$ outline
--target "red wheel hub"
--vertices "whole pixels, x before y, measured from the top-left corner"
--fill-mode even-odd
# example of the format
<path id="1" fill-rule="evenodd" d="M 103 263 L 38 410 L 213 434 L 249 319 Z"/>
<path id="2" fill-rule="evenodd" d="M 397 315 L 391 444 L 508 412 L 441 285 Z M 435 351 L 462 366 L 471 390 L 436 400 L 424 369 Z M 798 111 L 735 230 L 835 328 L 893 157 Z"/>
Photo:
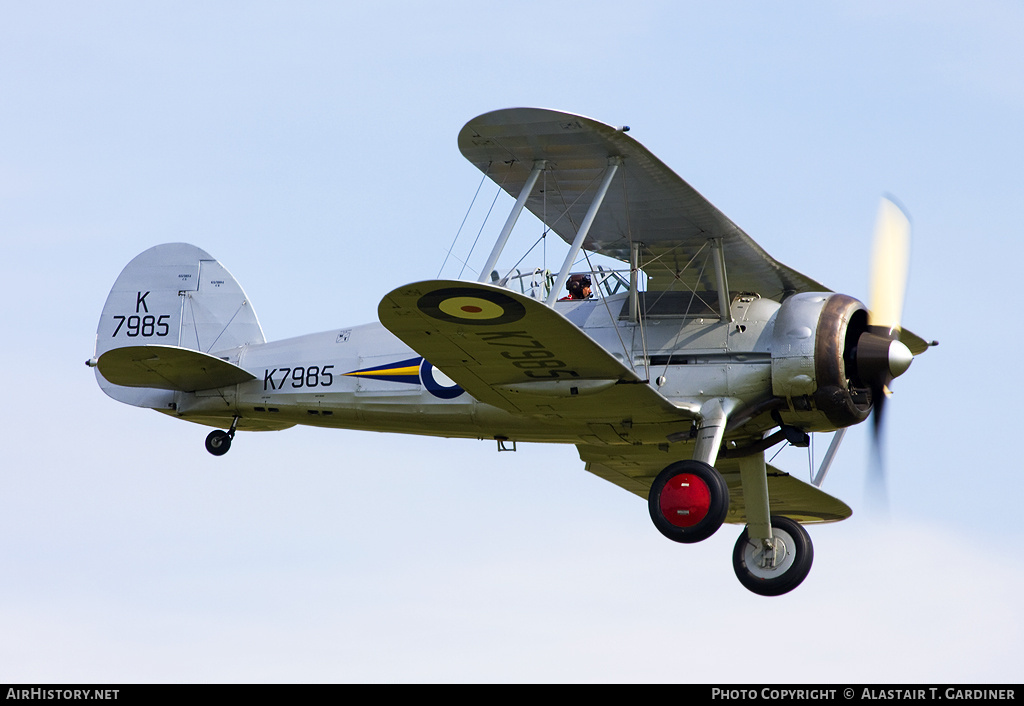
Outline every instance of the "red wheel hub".
<path id="1" fill-rule="evenodd" d="M 686 528 L 694 526 L 707 516 L 711 502 L 711 492 L 704 480 L 694 474 L 684 473 L 672 477 L 662 490 L 659 499 L 659 503 L 661 511 L 666 520 L 674 526 Z"/>

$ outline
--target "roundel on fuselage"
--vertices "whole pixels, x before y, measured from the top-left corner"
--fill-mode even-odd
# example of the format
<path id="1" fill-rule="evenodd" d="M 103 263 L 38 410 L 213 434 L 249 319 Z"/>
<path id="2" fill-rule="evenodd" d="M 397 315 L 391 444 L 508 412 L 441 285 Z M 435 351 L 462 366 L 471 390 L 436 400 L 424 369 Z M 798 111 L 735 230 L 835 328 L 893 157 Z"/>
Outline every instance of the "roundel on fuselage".
<path id="1" fill-rule="evenodd" d="M 424 388 L 435 397 L 442 399 L 453 399 L 463 394 L 464 390 L 456 383 L 441 371 L 436 368 L 424 358 L 420 366 L 420 380 Z"/>

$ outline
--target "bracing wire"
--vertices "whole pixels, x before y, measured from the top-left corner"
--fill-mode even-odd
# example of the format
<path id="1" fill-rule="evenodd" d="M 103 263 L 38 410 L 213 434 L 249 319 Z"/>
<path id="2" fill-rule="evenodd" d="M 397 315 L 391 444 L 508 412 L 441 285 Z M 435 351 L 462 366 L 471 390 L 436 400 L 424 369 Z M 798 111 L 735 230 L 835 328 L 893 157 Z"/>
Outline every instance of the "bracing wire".
<path id="1" fill-rule="evenodd" d="M 542 221 L 542 232 L 538 239 L 533 243 L 512 267 L 507 270 L 511 274 L 522 263 L 539 244 L 542 246 L 542 270 L 547 271 L 546 254 L 546 237 L 551 230 L 546 223 Z M 543 208 L 542 213 L 546 218 L 546 204 L 547 200 L 546 187 L 547 169 L 542 172 L 543 183 L 542 181 L 542 192 Z"/>
<path id="2" fill-rule="evenodd" d="M 448 260 L 451 255 L 469 215 L 471 212 L 485 180 L 486 180 L 491 164 L 489 161 L 487 168 L 484 170 L 480 181 L 469 206 L 450 246 L 439 270 L 437 277 L 439 279 Z"/>
<path id="3" fill-rule="evenodd" d="M 617 324 L 617 318 L 612 312 L 607 297 L 602 296 L 601 298 L 607 314 L 612 323 L 612 327 L 615 331 L 621 347 L 623 349 L 625 358 L 631 370 L 635 373 L 636 371 L 630 349 L 626 345 L 621 334 L 620 328 Z M 587 266 L 596 281 L 596 271 L 590 261 L 588 251 L 582 250 Z"/>
<path id="4" fill-rule="evenodd" d="M 511 172 L 514 163 L 509 163 L 509 169 L 505 176 L 500 183 L 494 197 L 475 238 L 468 254 L 463 262 L 463 266 L 458 275 L 458 279 L 461 279 L 474 250 L 487 223 L 498 198 L 501 194 L 503 190 L 503 186 L 508 176 Z"/>
<path id="5" fill-rule="evenodd" d="M 771 458 L 766 462 L 770 464 L 773 460 L 786 448 L 791 444 L 787 443 L 781 446 Z"/>
<path id="6" fill-rule="evenodd" d="M 546 237 L 550 229 L 547 224 L 547 168 L 542 174 L 543 181 L 542 184 L 542 209 L 543 219 L 542 217 L 543 226 L 541 238 L 542 240 L 542 269 L 547 272 L 546 253 Z"/>
<path id="7" fill-rule="evenodd" d="M 548 230 L 545 228 L 541 235 L 520 258 L 508 271 L 510 273 L 516 269 L 530 254 L 537 246 L 539 244 L 544 243 Z M 546 260 L 544 263 L 544 269 L 546 269 Z"/>
<path id="8" fill-rule="evenodd" d="M 698 296 L 695 289 L 690 289 L 690 297 L 683 315 L 684 320 L 688 317 L 692 307 L 695 298 L 700 299 L 703 304 L 703 300 Z M 661 375 L 666 375 L 670 364 L 672 355 L 675 351 L 679 341 L 678 333 L 676 339 L 673 343 L 672 347 L 667 357 L 665 367 Z M 708 257 L 711 255 L 710 251 L 705 258 L 697 277 L 698 281 L 703 277 L 707 264 Z M 701 250 L 705 249 L 702 246 Z"/>

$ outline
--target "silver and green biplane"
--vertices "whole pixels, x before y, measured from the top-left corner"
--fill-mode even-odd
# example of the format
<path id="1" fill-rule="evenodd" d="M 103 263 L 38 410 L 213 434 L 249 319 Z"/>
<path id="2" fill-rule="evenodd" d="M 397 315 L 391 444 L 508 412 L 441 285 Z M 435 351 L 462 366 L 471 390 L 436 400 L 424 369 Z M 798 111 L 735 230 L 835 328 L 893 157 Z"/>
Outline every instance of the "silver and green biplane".
<path id="1" fill-rule="evenodd" d="M 521 442 L 574 443 L 587 470 L 647 500 L 652 521 L 665 536 L 682 543 L 701 542 L 726 522 L 744 525 L 732 557 L 741 584 L 760 595 L 780 595 L 798 586 L 810 571 L 814 551 L 804 524 L 840 521 L 851 515 L 850 507 L 819 489 L 846 428 L 874 417 L 877 426 L 889 386 L 929 344 L 900 326 L 909 244 L 909 222 L 897 206 L 883 200 L 876 237 L 870 308 L 781 264 L 623 129 L 557 111 L 521 108 L 489 112 L 470 121 L 458 135 L 461 153 L 517 200 L 477 281 L 429 280 L 399 285 L 380 299 L 379 321 L 268 343 L 245 292 L 222 264 L 199 247 L 181 243 L 158 245 L 135 257 L 117 278 L 101 314 L 92 365 L 103 392 L 119 401 L 216 428 L 205 440 L 211 454 L 227 453 L 238 431 L 282 430 L 297 424 L 498 441 L 499 450 Z M 559 271 L 502 272 L 497 264 L 521 209 L 526 208 L 570 246 Z M 806 445 L 809 433 L 839 430 L 808 484 L 766 463 L 765 451 L 779 443 Z M 579 266 L 580 253 L 596 253 L 622 262 L 622 269 Z"/>

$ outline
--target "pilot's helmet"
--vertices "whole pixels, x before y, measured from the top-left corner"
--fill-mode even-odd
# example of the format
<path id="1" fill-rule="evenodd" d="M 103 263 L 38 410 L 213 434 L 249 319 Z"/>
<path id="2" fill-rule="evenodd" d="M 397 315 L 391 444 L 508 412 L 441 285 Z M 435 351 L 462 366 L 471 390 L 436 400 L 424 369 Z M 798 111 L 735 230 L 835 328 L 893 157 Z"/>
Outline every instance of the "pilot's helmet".
<path id="1" fill-rule="evenodd" d="M 591 287 L 591 278 L 589 274 L 575 274 L 570 276 L 565 286 L 572 296 L 583 296 L 583 289 Z"/>

